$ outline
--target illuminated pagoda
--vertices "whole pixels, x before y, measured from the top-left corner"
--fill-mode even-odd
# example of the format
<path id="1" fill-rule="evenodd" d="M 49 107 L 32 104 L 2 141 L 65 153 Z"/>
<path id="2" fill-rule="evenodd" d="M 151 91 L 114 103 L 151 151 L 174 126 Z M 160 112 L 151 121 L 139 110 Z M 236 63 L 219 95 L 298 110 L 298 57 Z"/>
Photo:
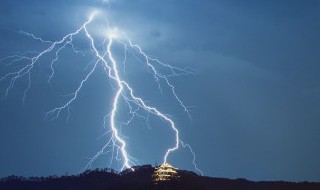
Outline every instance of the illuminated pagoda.
<path id="1" fill-rule="evenodd" d="M 177 172 L 177 168 L 175 168 L 169 164 L 167 163 L 163 163 L 163 164 L 156 168 L 155 169 L 154 173 L 152 177 L 153 177 L 153 182 L 157 184 L 157 183 L 162 182 L 173 180 L 177 180 L 179 177 L 178 173 Z"/>

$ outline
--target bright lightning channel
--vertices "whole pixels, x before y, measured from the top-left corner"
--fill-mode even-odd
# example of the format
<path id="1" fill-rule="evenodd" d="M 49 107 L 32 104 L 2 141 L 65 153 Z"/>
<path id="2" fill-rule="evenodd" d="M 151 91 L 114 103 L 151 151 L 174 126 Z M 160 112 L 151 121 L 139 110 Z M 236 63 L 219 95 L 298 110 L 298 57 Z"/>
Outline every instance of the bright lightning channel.
<path id="1" fill-rule="evenodd" d="M 163 159 L 163 163 L 167 163 L 169 155 L 180 148 L 180 143 L 183 148 L 188 148 L 193 156 L 193 164 L 197 172 L 202 175 L 195 162 L 195 154 L 190 145 L 183 142 L 179 136 L 179 132 L 174 122 L 169 115 L 163 113 L 156 108 L 149 105 L 141 98 L 136 95 L 134 90 L 127 81 L 121 78 L 118 69 L 118 65 L 113 55 L 112 50 L 113 43 L 117 42 L 123 45 L 127 51 L 129 48 L 144 59 L 143 63 L 150 69 L 155 80 L 158 84 L 160 91 L 162 91 L 160 81 L 164 81 L 166 85 L 170 88 L 172 94 L 177 101 L 190 118 L 191 118 L 188 108 L 178 96 L 174 87 L 171 83 L 168 77 L 190 74 L 194 74 L 194 70 L 190 68 L 181 68 L 172 66 L 150 57 L 144 52 L 140 46 L 132 43 L 127 36 L 116 29 L 109 29 L 105 41 L 107 44 L 106 49 L 102 54 L 98 49 L 95 39 L 89 31 L 87 27 L 96 17 L 98 13 L 94 12 L 84 24 L 74 32 L 66 35 L 59 41 L 50 41 L 37 37 L 33 34 L 22 31 L 20 33 L 46 44 L 50 45 L 41 52 L 34 52 L 9 56 L 2 59 L 0 61 L 7 61 L 8 66 L 18 62 L 27 61 L 26 65 L 16 71 L 10 72 L 0 78 L 0 82 L 10 80 L 6 89 L 5 96 L 7 96 L 10 90 L 14 87 L 17 80 L 27 76 L 27 86 L 24 91 L 23 103 L 32 84 L 31 74 L 36 64 L 40 64 L 39 59 L 45 55 L 50 53 L 54 53 L 54 59 L 49 63 L 51 71 L 48 77 L 49 84 L 55 73 L 54 64 L 58 61 L 60 52 L 68 46 L 72 48 L 75 53 L 78 53 L 73 46 L 73 38 L 83 32 L 86 38 L 90 43 L 91 48 L 96 60 L 92 67 L 82 80 L 76 90 L 68 95 L 69 99 L 66 103 L 47 112 L 45 118 L 55 119 L 59 117 L 63 111 L 67 111 L 67 120 L 70 115 L 69 107 L 77 98 L 83 86 L 94 72 L 99 64 L 103 66 L 109 79 L 115 82 L 117 87 L 114 97 L 111 112 L 105 118 L 105 124 L 109 122 L 110 130 L 106 133 L 111 135 L 109 141 L 90 160 L 86 166 L 86 168 L 90 167 L 97 158 L 102 154 L 111 153 L 111 157 L 109 165 L 111 166 L 113 160 L 122 161 L 121 170 L 131 168 L 139 161 L 128 154 L 127 149 L 127 145 L 120 132 L 116 123 L 116 117 L 119 110 L 119 102 L 122 98 L 128 106 L 132 117 L 126 123 L 128 126 L 135 116 L 146 118 L 137 113 L 139 110 L 143 110 L 147 113 L 152 114 L 166 122 L 175 135 L 175 143 L 165 151 Z M 156 69 L 157 66 L 170 70 L 170 74 L 163 74 Z M 133 109 L 134 106 L 138 108 Z"/>

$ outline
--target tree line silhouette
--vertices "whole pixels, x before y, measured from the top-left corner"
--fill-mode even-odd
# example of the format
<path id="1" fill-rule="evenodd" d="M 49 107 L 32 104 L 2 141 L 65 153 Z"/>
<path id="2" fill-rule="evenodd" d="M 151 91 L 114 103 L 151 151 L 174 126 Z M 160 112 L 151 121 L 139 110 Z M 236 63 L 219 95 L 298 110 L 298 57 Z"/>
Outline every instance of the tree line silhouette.
<path id="1" fill-rule="evenodd" d="M 47 177 L 32 177 L 10 176 L 0 179 L 0 190 L 320 190 L 320 183 L 310 182 L 302 182 L 298 183 L 294 182 L 277 181 L 269 182 L 267 181 L 255 182 L 244 179 L 233 179 L 217 178 L 204 176 L 200 176 L 193 172 L 182 170 L 178 170 L 179 180 L 174 180 L 158 184 L 154 184 L 152 181 L 152 175 L 155 169 L 150 165 L 144 165 L 142 166 L 135 166 L 133 171 L 129 169 L 121 172 L 117 172 L 111 168 L 102 169 L 88 170 L 80 174 L 76 175 L 51 176 Z"/>

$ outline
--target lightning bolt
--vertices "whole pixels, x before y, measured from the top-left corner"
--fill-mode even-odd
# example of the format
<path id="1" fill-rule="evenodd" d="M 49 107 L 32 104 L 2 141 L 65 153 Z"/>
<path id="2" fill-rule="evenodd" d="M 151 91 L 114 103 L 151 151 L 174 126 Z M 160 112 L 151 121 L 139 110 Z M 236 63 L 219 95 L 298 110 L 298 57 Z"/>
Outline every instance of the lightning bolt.
<path id="1" fill-rule="evenodd" d="M 36 65 L 41 64 L 40 59 L 46 55 L 52 53 L 54 57 L 49 64 L 51 72 L 48 76 L 49 84 L 55 74 L 55 70 L 54 66 L 59 59 L 59 53 L 68 47 L 72 48 L 75 53 L 79 52 L 74 47 L 73 43 L 74 37 L 83 34 L 90 44 L 91 50 L 95 58 L 92 63 L 88 72 L 73 92 L 67 95 L 68 99 L 65 103 L 47 112 L 45 116 L 46 119 L 57 119 L 61 114 L 66 113 L 68 121 L 70 114 L 70 105 L 74 103 L 83 87 L 87 81 L 97 69 L 99 65 L 102 65 L 108 78 L 115 84 L 115 92 L 112 103 L 112 109 L 105 117 L 105 126 L 109 126 L 109 130 L 103 135 L 110 135 L 110 139 L 107 142 L 89 161 L 85 168 L 89 168 L 100 155 L 110 153 L 111 155 L 109 166 L 111 166 L 113 161 L 116 160 L 122 163 L 121 170 L 131 168 L 138 163 L 137 159 L 133 157 L 128 153 L 126 141 L 121 133 L 120 128 L 121 124 L 118 123 L 116 118 L 119 111 L 119 105 L 121 101 L 125 102 L 129 109 L 130 119 L 122 124 L 129 125 L 135 117 L 139 117 L 148 120 L 148 117 L 140 114 L 141 110 L 145 113 L 154 115 L 159 119 L 165 122 L 174 134 L 174 144 L 169 147 L 164 154 L 163 159 L 163 163 L 167 163 L 171 153 L 177 150 L 181 147 L 186 148 L 190 151 L 193 156 L 192 162 L 197 172 L 202 175 L 195 162 L 195 154 L 190 145 L 183 142 L 180 137 L 179 131 L 170 115 L 165 114 L 157 108 L 150 105 L 140 97 L 136 95 L 135 91 L 119 72 L 118 64 L 113 54 L 112 47 L 116 43 L 123 45 L 125 49 L 125 58 L 123 62 L 123 69 L 125 70 L 126 55 L 129 51 L 143 64 L 147 67 L 158 85 L 160 91 L 162 92 L 162 84 L 166 85 L 170 90 L 172 95 L 186 114 L 191 118 L 188 108 L 179 97 L 174 86 L 169 79 L 171 77 L 192 74 L 196 72 L 191 68 L 180 68 L 169 65 L 147 55 L 139 45 L 132 43 L 130 39 L 123 33 L 115 29 L 108 28 L 106 39 L 103 41 L 107 43 L 103 51 L 99 50 L 99 47 L 92 34 L 88 29 L 88 25 L 92 23 L 99 13 L 94 11 L 85 23 L 74 32 L 68 34 L 58 41 L 53 41 L 45 40 L 28 32 L 20 31 L 21 34 L 48 45 L 42 52 L 27 52 L 23 54 L 17 54 L 0 59 L 0 61 L 5 62 L 7 67 L 17 63 L 26 62 L 26 64 L 12 72 L 10 72 L 0 78 L 0 82 L 8 81 L 8 85 L 5 92 L 5 98 L 18 81 L 25 77 L 27 78 L 27 84 L 23 94 L 23 103 L 32 84 L 31 75 Z M 165 73 L 157 69 L 159 67 L 168 71 Z"/>

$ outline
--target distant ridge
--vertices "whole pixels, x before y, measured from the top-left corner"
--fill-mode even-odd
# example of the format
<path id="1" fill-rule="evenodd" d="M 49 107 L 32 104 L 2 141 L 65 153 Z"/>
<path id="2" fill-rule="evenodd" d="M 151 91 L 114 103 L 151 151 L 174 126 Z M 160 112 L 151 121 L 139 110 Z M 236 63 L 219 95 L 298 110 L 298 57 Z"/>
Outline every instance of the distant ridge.
<path id="1" fill-rule="evenodd" d="M 255 182 L 244 179 L 229 179 L 200 176 L 193 172 L 181 170 L 177 170 L 180 176 L 179 181 L 171 181 L 155 185 L 152 181 L 152 175 L 155 169 L 150 165 L 144 165 L 142 166 L 134 166 L 135 171 L 128 170 L 118 173 L 111 169 L 103 169 L 89 170 L 77 175 L 65 176 L 35 177 L 27 178 L 15 176 L 11 176 L 0 179 L 0 190 L 320 190 L 320 183 L 308 182 L 300 182 L 302 183 L 280 181 L 268 182 Z"/>

